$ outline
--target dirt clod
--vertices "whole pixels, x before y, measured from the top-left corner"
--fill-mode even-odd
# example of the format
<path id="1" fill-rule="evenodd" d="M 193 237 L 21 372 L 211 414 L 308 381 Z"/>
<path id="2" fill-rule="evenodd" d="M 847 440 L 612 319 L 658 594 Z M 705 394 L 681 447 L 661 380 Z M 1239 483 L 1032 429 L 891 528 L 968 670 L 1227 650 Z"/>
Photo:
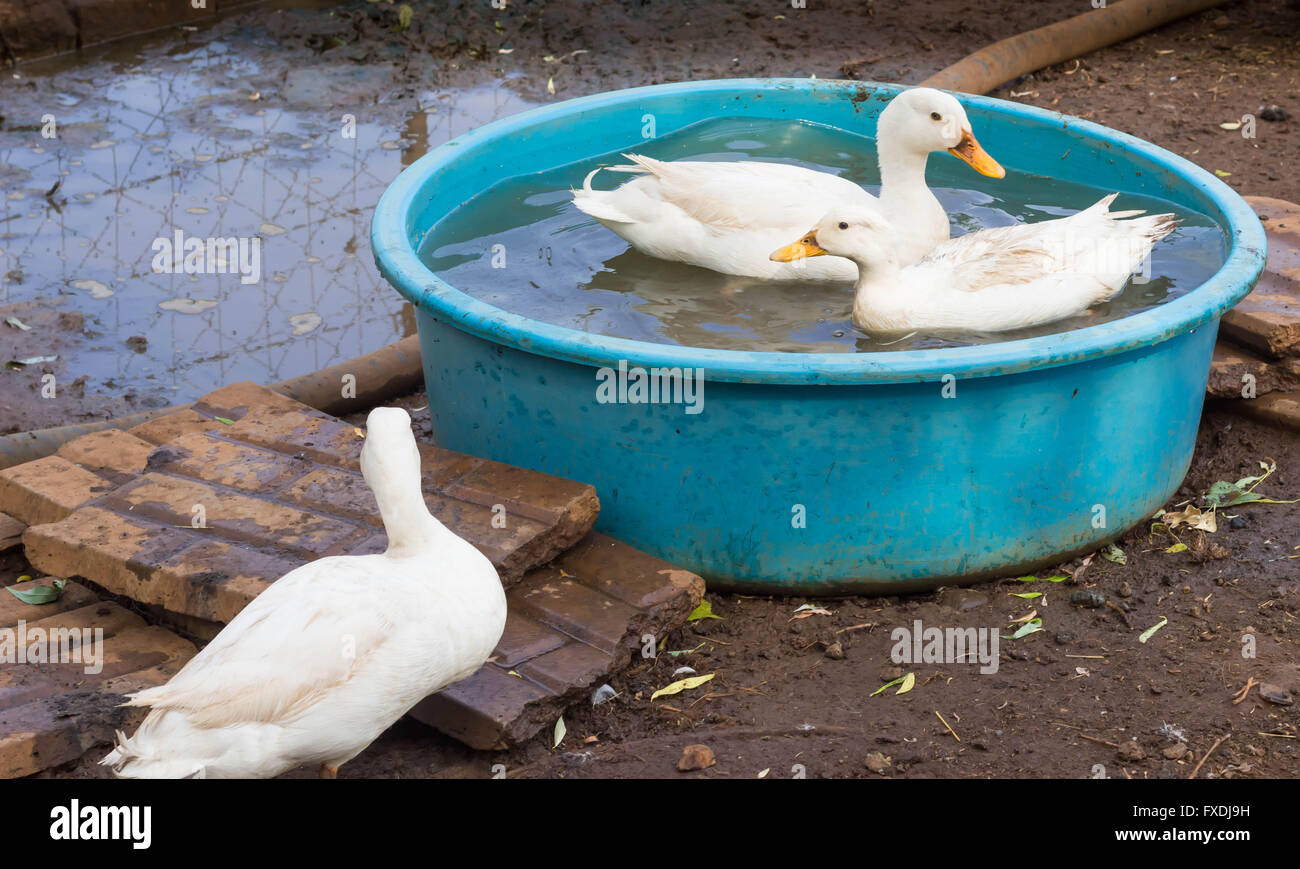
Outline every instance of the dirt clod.
<path id="1" fill-rule="evenodd" d="M 865 759 L 865 764 L 866 768 L 875 773 L 883 774 L 892 767 L 892 759 L 880 752 L 874 752 L 867 755 Z"/>
<path id="2" fill-rule="evenodd" d="M 701 744 L 693 744 L 685 747 L 677 765 L 678 771 L 693 771 L 706 769 L 716 764 L 714 753 L 708 746 Z"/>
<path id="3" fill-rule="evenodd" d="M 1139 761 L 1145 759 L 1146 753 L 1144 749 L 1134 740 L 1130 740 L 1121 744 L 1116 752 L 1120 760 L 1131 762 Z"/>

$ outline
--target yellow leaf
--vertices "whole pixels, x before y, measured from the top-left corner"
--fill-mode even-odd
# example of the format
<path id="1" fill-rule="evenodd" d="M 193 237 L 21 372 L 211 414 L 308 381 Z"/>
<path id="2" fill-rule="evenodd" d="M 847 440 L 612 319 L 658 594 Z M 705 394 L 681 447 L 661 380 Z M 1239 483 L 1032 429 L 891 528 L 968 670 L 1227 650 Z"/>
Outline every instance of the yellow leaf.
<path id="1" fill-rule="evenodd" d="M 707 674 L 709 675 L 691 677 L 674 682 L 665 687 L 654 692 L 650 698 L 652 701 L 658 697 L 672 695 L 680 693 L 681 691 L 693 689 L 713 679 L 715 674 Z"/>
<path id="2" fill-rule="evenodd" d="M 908 693 L 915 685 L 915 677 L 914 673 L 910 672 L 905 675 L 902 684 L 896 693 L 897 694 Z"/>
<path id="3" fill-rule="evenodd" d="M 547 89 L 548 93 L 552 95 L 556 93 L 553 77 L 548 78 Z"/>

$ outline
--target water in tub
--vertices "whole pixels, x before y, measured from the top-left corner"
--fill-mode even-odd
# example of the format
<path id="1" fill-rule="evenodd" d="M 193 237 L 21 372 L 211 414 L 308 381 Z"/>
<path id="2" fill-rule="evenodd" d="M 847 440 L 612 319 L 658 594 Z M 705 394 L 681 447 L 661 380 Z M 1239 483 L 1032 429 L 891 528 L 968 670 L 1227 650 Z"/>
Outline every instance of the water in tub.
<path id="1" fill-rule="evenodd" d="M 616 153 L 499 183 L 444 217 L 426 233 L 419 252 L 426 263 L 451 285 L 494 306 L 543 321 L 601 334 L 655 342 L 724 349 L 805 352 L 891 351 L 984 343 L 1061 332 L 1114 320 L 1158 305 L 1194 289 L 1218 269 L 1226 257 L 1226 238 L 1209 217 L 1152 197 L 1122 194 L 1113 208 L 1177 213 L 1183 224 L 1153 251 L 1148 275 L 1137 275 L 1119 296 L 1076 317 L 1035 328 L 997 334 L 953 333 L 872 338 L 851 323 L 852 284 L 778 283 L 739 278 L 646 256 L 573 206 L 569 192 L 594 167 L 627 162 Z M 701 122 L 634 149 L 659 159 L 774 160 L 840 174 L 876 193 L 880 185 L 873 141 L 853 133 L 798 121 L 724 118 Z M 950 217 L 953 237 L 985 227 L 1035 222 L 1073 214 L 1113 191 L 1014 171 L 1002 180 L 983 178 L 947 154 L 930 158 L 927 180 Z M 627 179 L 622 173 L 599 173 L 596 186 L 608 188 Z M 1014 154 L 992 155 L 1014 164 Z"/>

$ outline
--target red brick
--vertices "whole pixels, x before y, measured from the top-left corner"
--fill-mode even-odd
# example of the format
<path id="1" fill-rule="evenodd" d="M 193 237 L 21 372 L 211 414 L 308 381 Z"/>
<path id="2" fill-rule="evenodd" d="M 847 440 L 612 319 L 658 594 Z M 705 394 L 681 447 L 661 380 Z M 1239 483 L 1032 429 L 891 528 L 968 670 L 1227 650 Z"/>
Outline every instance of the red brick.
<path id="1" fill-rule="evenodd" d="M 67 610 L 76 609 L 99 600 L 96 595 L 78 583 L 70 582 L 65 586 L 63 594 L 55 601 L 39 605 L 27 604 L 8 592 L 0 592 L 0 627 L 10 627 L 16 625 L 19 620 L 34 620 L 44 618 Z M 53 577 L 37 576 L 31 585 L 50 585 Z"/>
<path id="2" fill-rule="evenodd" d="M 508 592 L 508 604 L 540 622 L 562 631 L 612 655 L 622 645 L 630 620 L 636 612 L 634 608 L 601 592 L 563 576 L 558 568 L 543 568 L 530 573 L 515 587 Z"/>
<path id="3" fill-rule="evenodd" d="M 1300 388 L 1300 359 L 1265 359 L 1250 351 L 1220 340 L 1215 345 L 1207 387 L 1207 395 L 1218 398 L 1242 398 L 1245 386 L 1249 383 L 1253 386 L 1256 397 L 1276 391 L 1291 391 Z M 1247 381 L 1244 375 L 1250 375 L 1253 381 Z"/>
<path id="4" fill-rule="evenodd" d="M 173 609 L 168 603 L 181 596 L 177 590 L 152 581 L 156 565 L 200 541 L 200 532 L 163 526 L 138 517 L 125 517 L 96 506 L 87 506 L 61 522 L 30 527 L 23 535 L 27 558 L 34 568 L 56 576 L 87 578 L 113 592 L 146 604 L 157 604 Z"/>
<path id="5" fill-rule="evenodd" d="M 210 418 L 220 417 L 236 421 L 241 420 L 250 410 L 289 412 L 312 412 L 311 408 L 280 393 L 249 381 L 243 381 L 227 385 L 205 395 L 194 404 L 194 409 L 199 413 Z"/>
<path id="6" fill-rule="evenodd" d="M 448 494 L 488 506 L 499 503 L 505 505 L 508 512 L 539 521 L 557 521 L 577 510 L 590 513 L 593 520 L 600 508 L 593 486 L 540 474 L 530 470 L 484 460 L 448 486 Z"/>
<path id="7" fill-rule="evenodd" d="M 206 537 L 202 531 L 164 526 L 139 517 L 123 516 L 98 507 L 86 507 L 62 522 L 29 528 L 24 540 L 29 559 L 35 568 L 63 576 L 79 576 L 89 579 L 115 594 L 199 620 L 227 622 L 271 582 L 305 562 Z"/>
<path id="8" fill-rule="evenodd" d="M 355 470 L 359 468 L 359 457 L 365 439 L 356 427 L 315 411 L 285 411 L 274 408 L 253 408 L 240 420 L 221 433 L 225 436 L 292 455 L 301 455 L 318 463 Z"/>
<path id="9" fill-rule="evenodd" d="M 30 526 L 62 519 L 78 507 L 112 487 L 107 481 L 59 456 L 48 456 L 41 459 L 0 470 L 0 509 Z"/>
<path id="10" fill-rule="evenodd" d="M 555 694 L 561 694 L 574 689 L 588 689 L 602 681 L 614 667 L 610 655 L 583 643 L 569 642 L 559 648 L 518 665 L 514 669 L 522 675 L 540 684 Z"/>
<path id="11" fill-rule="evenodd" d="M 430 725 L 476 749 L 502 749 L 536 732 L 544 723 L 528 715 L 529 708 L 539 706 L 538 702 L 552 697 L 552 693 L 530 681 L 510 675 L 496 665 L 487 665 L 471 677 L 448 687 L 420 702 L 410 713 L 413 718 Z"/>
<path id="12" fill-rule="evenodd" d="M 1263 220 L 1267 238 L 1268 251 L 1265 269 L 1254 289 L 1237 306 L 1225 313 L 1221 325 L 1221 334 L 1240 344 L 1274 357 L 1300 356 L 1300 205 L 1266 197 L 1246 197 L 1247 201 Z"/>
<path id="13" fill-rule="evenodd" d="M 129 476 L 143 473 L 153 444 L 119 429 L 107 429 L 85 435 L 62 445 L 55 454 L 105 477 L 118 476 L 117 482 L 122 482 Z"/>
<path id="14" fill-rule="evenodd" d="M 102 503 L 118 511 L 152 519 L 161 523 L 189 528 L 195 516 L 194 507 L 201 504 L 205 514 L 206 531 L 216 531 L 221 537 L 290 552 L 305 558 L 342 554 L 366 536 L 368 532 L 342 520 L 182 478 L 150 473 L 110 494 Z"/>
<path id="15" fill-rule="evenodd" d="M 313 466 L 309 463 L 286 455 L 209 435 L 187 434 L 154 449 L 149 461 L 149 471 L 161 471 L 257 493 L 273 490 L 308 472 Z"/>
<path id="16" fill-rule="evenodd" d="M 28 629 L 98 627 L 104 630 L 102 671 L 87 674 L 82 663 L 6 664 L 2 675 L 8 678 L 0 688 L 0 777 L 24 776 L 79 758 L 87 749 L 110 742 L 116 729 L 129 730 L 141 720 L 146 710 L 121 707 L 124 694 L 167 682 L 195 652 L 194 646 L 162 628 L 147 625 L 136 615 L 112 602 L 98 600 L 85 588 L 70 581 L 58 603 L 37 606 L 22 604 L 26 611 L 8 613 L 14 620 L 25 619 Z M 82 601 L 82 605 L 58 611 L 65 601 Z"/>
<path id="17" fill-rule="evenodd" d="M 1240 400 L 1232 403 L 1232 408 L 1248 416 L 1276 425 L 1300 431 L 1300 391 L 1290 393 L 1273 393 L 1249 400 Z"/>
<path id="18" fill-rule="evenodd" d="M 194 410 L 188 408 L 179 411 L 155 417 L 130 429 L 129 433 L 154 444 L 163 444 L 188 433 L 200 433 L 213 429 L 223 427 L 221 423 L 203 416 Z"/>
<path id="19" fill-rule="evenodd" d="M 554 650 L 565 644 L 568 639 L 554 630 L 512 610 L 508 615 L 503 634 L 493 654 L 497 664 L 508 670 L 525 661 Z"/>
<path id="20" fill-rule="evenodd" d="M 705 588 L 703 580 L 698 576 L 639 550 L 628 551 L 631 547 L 607 536 L 593 531 L 564 555 L 563 567 L 580 581 L 637 608 L 647 609 L 665 604 L 684 596 L 692 601 L 692 608 L 702 598 Z"/>

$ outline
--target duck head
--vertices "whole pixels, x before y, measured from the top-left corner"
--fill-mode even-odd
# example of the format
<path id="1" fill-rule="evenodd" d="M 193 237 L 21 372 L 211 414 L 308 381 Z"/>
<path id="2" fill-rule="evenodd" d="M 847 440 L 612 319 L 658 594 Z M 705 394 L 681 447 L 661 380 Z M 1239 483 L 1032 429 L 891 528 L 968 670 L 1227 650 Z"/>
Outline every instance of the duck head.
<path id="1" fill-rule="evenodd" d="M 878 123 L 880 148 L 885 149 L 887 140 L 893 140 L 914 153 L 928 153 L 934 151 L 947 151 L 965 162 L 981 174 L 996 178 L 1005 177 L 1005 169 L 980 146 L 974 135 L 966 112 L 958 100 L 949 94 L 929 88 L 912 88 L 896 96 L 883 110 Z"/>
<path id="2" fill-rule="evenodd" d="M 411 427 L 410 417 L 406 410 L 396 407 L 377 407 L 367 417 L 367 432 L 360 459 L 362 473 L 377 502 L 389 540 L 389 555 L 401 555 L 419 552 L 443 527 L 429 512 L 425 504 L 421 484 L 421 459 Z"/>
<path id="3" fill-rule="evenodd" d="M 799 240 L 772 253 L 770 259 L 777 262 L 791 262 L 810 257 L 826 255 L 842 256 L 855 262 L 864 274 L 867 270 L 898 264 L 895 252 L 896 244 L 892 228 L 884 218 L 872 212 L 858 209 L 836 209 L 826 214 L 815 227 Z"/>

